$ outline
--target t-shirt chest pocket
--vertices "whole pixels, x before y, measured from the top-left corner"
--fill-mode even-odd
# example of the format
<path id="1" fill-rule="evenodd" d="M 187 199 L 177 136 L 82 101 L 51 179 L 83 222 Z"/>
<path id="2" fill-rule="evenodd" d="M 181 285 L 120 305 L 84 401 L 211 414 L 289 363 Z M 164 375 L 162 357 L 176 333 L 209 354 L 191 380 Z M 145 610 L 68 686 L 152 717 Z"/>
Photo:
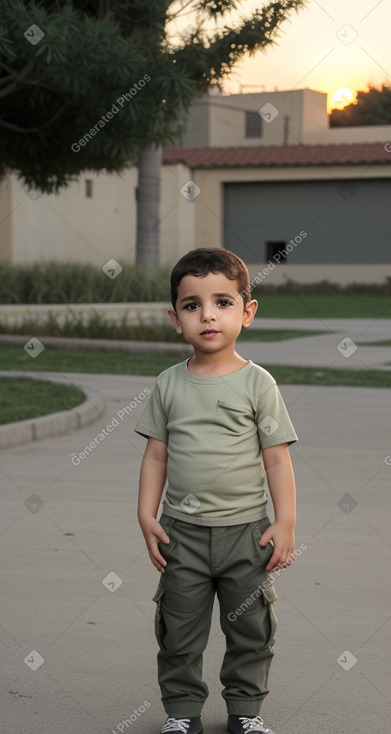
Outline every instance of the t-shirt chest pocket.
<path id="1" fill-rule="evenodd" d="M 218 426 L 221 426 L 232 433 L 242 434 L 244 429 L 248 429 L 253 420 L 250 410 L 244 406 L 235 405 L 219 399 L 217 402 L 215 421 Z"/>

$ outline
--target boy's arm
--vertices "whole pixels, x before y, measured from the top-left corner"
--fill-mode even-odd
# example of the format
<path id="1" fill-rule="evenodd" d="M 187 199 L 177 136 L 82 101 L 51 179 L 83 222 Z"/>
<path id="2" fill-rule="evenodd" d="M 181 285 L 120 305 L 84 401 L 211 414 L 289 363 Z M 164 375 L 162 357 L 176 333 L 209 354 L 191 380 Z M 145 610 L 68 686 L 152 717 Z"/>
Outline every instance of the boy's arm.
<path id="1" fill-rule="evenodd" d="M 163 574 L 166 562 L 159 551 L 158 542 L 169 543 L 169 538 L 156 518 L 160 502 L 166 479 L 167 455 L 167 444 L 157 439 L 149 437 L 140 470 L 138 510 L 138 518 L 153 565 Z"/>
<path id="2" fill-rule="evenodd" d="M 294 474 L 288 445 L 285 443 L 270 447 L 262 450 L 263 461 L 274 508 L 275 520 L 263 534 L 259 544 L 263 546 L 272 539 L 274 547 L 274 552 L 266 568 L 267 571 L 272 572 L 291 563 L 294 558 L 295 548 L 295 540 L 294 531 L 296 519 L 296 496 Z"/>

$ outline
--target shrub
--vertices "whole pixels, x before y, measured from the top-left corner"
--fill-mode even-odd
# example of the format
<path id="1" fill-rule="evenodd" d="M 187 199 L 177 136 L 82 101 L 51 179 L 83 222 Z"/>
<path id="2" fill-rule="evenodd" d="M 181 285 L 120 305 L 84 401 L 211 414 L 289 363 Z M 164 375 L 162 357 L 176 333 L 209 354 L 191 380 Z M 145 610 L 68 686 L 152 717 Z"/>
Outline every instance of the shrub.
<path id="1" fill-rule="evenodd" d="M 127 264 L 122 264 L 123 270 L 115 279 L 110 279 L 101 269 L 89 264 L 74 263 L 41 262 L 29 265 L 13 265 L 6 263 L 0 263 L 0 303 L 5 304 L 55 304 L 78 303 L 114 303 L 152 301 L 168 301 L 170 296 L 169 281 L 170 268 L 149 268 Z"/>
<path id="2" fill-rule="evenodd" d="M 129 264 L 122 264 L 123 270 L 115 279 L 111 279 L 99 268 L 93 265 L 74 262 L 61 263 L 57 262 L 41 262 L 27 265 L 12 265 L 8 263 L 0 263 L 0 304 L 47 304 L 112 303 L 170 301 L 169 277 L 171 268 L 167 267 L 151 268 Z M 323 294 L 323 295 L 336 294 L 391 295 L 391 277 L 387 277 L 382 284 L 353 283 L 344 286 L 324 280 L 318 283 L 304 284 L 288 280 L 284 284 L 278 285 L 263 283 L 252 290 L 255 296 L 268 293 Z"/>

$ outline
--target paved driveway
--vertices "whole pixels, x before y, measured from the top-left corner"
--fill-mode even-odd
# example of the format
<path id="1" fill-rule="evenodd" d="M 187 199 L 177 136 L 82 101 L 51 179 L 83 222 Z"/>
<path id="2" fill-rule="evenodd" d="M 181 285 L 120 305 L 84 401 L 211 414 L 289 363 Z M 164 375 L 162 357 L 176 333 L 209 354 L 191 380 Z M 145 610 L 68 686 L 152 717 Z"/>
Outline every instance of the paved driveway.
<path id="1" fill-rule="evenodd" d="M 69 379 L 102 392 L 108 401 L 105 413 L 97 423 L 56 438 L 35 442 L 0 453 L 2 509 L 0 521 L 0 553 L 2 564 L 0 634 L 2 652 L 0 708 L 3 731 L 33 734 L 106 734 L 131 731 L 143 734 L 159 731 L 164 715 L 155 674 L 154 604 L 151 599 L 159 578 L 148 558 L 136 520 L 138 473 L 145 441 L 132 430 L 141 407 L 126 414 L 125 407 L 155 380 L 149 376 L 68 375 Z M 302 543 L 308 548 L 276 582 L 279 626 L 270 678 L 270 693 L 264 705 L 263 716 L 277 734 L 364 734 L 389 732 L 391 707 L 390 685 L 391 601 L 390 568 L 390 497 L 391 475 L 390 389 L 310 387 L 297 385 L 280 388 L 301 441 L 291 448 L 298 486 L 297 548 Z M 224 732 L 225 716 L 218 675 L 224 646 L 216 612 L 205 660 L 205 677 L 211 692 L 204 711 L 204 731 L 213 734 Z M 115 417 L 119 425 L 83 460 L 78 455 Z M 263 354 L 270 347 L 260 344 Z M 289 352 L 291 341 L 282 347 Z"/>

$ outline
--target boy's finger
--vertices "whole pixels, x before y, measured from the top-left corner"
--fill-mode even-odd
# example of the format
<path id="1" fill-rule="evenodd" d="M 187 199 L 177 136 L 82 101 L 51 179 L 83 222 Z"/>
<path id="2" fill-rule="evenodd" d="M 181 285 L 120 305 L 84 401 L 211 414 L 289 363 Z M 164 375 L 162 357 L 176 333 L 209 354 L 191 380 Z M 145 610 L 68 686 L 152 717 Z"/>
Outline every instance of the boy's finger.
<path id="1" fill-rule="evenodd" d="M 259 541 L 259 543 L 263 548 L 269 542 L 271 542 L 273 546 L 272 535 L 270 534 L 266 534 L 267 530 L 262 536 Z"/>
<path id="2" fill-rule="evenodd" d="M 169 537 L 160 523 L 157 522 L 156 529 L 153 530 L 155 536 L 158 538 L 159 542 L 163 542 L 167 544 L 171 541 Z"/>
<path id="3" fill-rule="evenodd" d="M 158 547 L 157 538 L 153 538 L 153 539 L 150 546 L 150 551 L 151 555 L 160 566 L 164 567 L 168 564 L 164 558 L 161 554 Z"/>
<path id="4" fill-rule="evenodd" d="M 162 529 L 162 532 L 157 536 L 159 540 L 159 542 L 164 542 L 162 543 L 168 544 L 170 541 L 170 539 L 166 532 Z"/>
<path id="5" fill-rule="evenodd" d="M 280 570 L 281 566 L 281 556 L 279 552 L 274 551 L 274 552 L 267 565 L 266 568 L 267 571 L 273 571 Z"/>
<path id="6" fill-rule="evenodd" d="M 285 554 L 281 555 L 281 554 L 274 553 L 270 560 L 268 565 L 266 567 L 266 571 L 275 571 L 287 568 L 292 563 L 294 559 L 290 556 L 285 557 Z"/>
<path id="7" fill-rule="evenodd" d="M 151 550 L 150 554 L 151 560 L 153 564 L 160 572 L 164 573 L 165 567 L 167 563 L 163 557 L 158 553 L 155 555 Z"/>

